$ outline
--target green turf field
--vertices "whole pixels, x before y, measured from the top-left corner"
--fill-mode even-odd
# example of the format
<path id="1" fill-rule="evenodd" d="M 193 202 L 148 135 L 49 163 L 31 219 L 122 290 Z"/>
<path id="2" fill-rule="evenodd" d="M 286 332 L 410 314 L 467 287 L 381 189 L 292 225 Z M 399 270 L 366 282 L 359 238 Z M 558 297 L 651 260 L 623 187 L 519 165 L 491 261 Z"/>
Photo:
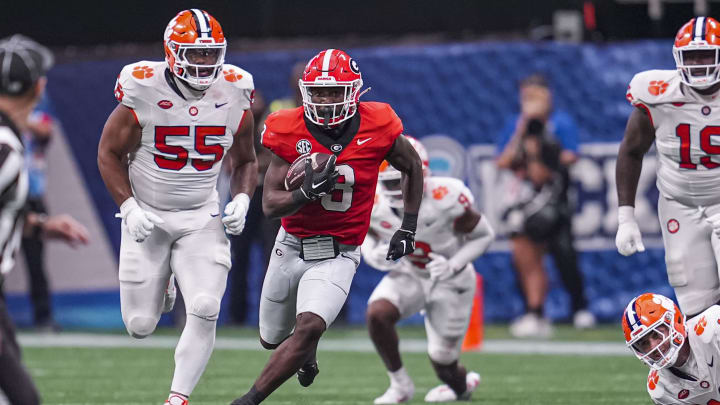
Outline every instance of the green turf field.
<path id="1" fill-rule="evenodd" d="M 651 404 L 645 389 L 647 370 L 632 354 L 609 356 L 491 354 L 481 353 L 463 353 L 461 360 L 469 368 L 481 373 L 483 381 L 473 396 L 473 403 L 492 405 L 497 404 L 584 404 Z M 33 346 L 24 348 L 25 360 L 42 393 L 44 404 L 86 405 L 117 404 L 161 404 L 167 394 L 173 366 L 173 350 L 168 348 L 55 348 Z M 319 351 L 321 373 L 310 388 L 302 388 L 293 377 L 263 403 L 269 404 L 369 404 L 387 388 L 388 379 L 377 355 L 371 352 Z M 231 400 L 247 391 L 270 355 L 265 351 L 217 349 L 191 400 L 192 405 L 229 404 Z M 416 384 L 416 395 L 412 403 L 423 403 L 423 397 L 428 390 L 438 384 L 424 353 L 403 353 L 405 364 Z M 616 341 L 617 333 L 614 326 L 580 334 L 569 328 L 558 329 L 556 339 L 567 341 Z M 337 329 L 327 335 L 328 339 L 356 339 L 367 335 L 361 329 Z M 219 332 L 222 337 L 251 337 L 252 331 L 231 329 Z M 423 331 L 416 328 L 404 328 L 400 336 L 407 338 L 421 338 Z M 504 327 L 487 329 L 487 335 L 499 339 L 505 339 Z M 174 335 L 174 331 L 169 330 L 160 334 Z M 516 341 L 520 344 L 534 344 L 530 342 Z"/>

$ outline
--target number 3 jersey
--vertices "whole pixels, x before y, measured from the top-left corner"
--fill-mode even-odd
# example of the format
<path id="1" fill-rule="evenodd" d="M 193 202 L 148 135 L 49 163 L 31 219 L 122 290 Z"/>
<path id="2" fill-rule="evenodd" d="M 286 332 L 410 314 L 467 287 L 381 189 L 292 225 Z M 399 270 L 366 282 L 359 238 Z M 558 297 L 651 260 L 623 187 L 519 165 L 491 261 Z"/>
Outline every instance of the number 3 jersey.
<path id="1" fill-rule="evenodd" d="M 651 370 L 648 375 L 647 386 L 648 392 L 654 403 L 663 405 L 678 404 L 720 405 L 720 306 L 714 305 L 686 322 L 686 326 L 691 353 L 687 361 L 680 367 L 671 367 L 660 370 Z"/>
<path id="2" fill-rule="evenodd" d="M 424 266 L 431 260 L 428 255 L 432 252 L 451 258 L 464 244 L 464 236 L 455 232 L 455 221 L 464 214 L 473 204 L 473 195 L 461 180 L 449 177 L 440 177 L 432 176 L 425 179 L 423 197 L 418 217 L 417 231 L 415 236 L 416 248 L 414 252 L 402 259 L 404 263 L 401 270 L 429 276 Z M 378 192 L 372 212 L 371 223 L 371 230 L 377 234 L 382 241 L 389 242 L 395 230 L 399 228 L 402 221 L 402 214 L 390 206 L 388 197 Z"/>
<path id="3" fill-rule="evenodd" d="M 152 207 L 162 210 L 181 210 L 198 208 L 218 198 L 215 188 L 223 157 L 232 144 L 246 111 L 250 109 L 254 89 L 252 76 L 247 72 L 232 65 L 224 64 L 220 78 L 199 97 L 195 97 L 177 87 L 183 85 L 168 71 L 166 62 L 154 62 L 142 61 L 124 67 L 118 77 L 115 92 L 118 101 L 132 110 L 138 123 L 142 128 L 142 138 L 138 149 L 129 155 L 129 175 L 134 196 Z"/>
<path id="4" fill-rule="evenodd" d="M 268 116 L 262 136 L 262 144 L 288 163 L 293 163 L 301 154 L 317 152 L 337 155 L 336 167 L 339 177 L 334 191 L 320 199 L 306 204 L 294 214 L 282 218 L 282 226 L 289 233 L 301 238 L 318 235 L 333 235 L 340 244 L 361 245 L 368 230 L 380 165 L 403 129 L 402 122 L 388 104 L 376 102 L 359 102 L 356 115 L 349 120 L 345 132 L 336 139 L 323 134 L 317 126 L 305 120 L 302 107 L 289 110 L 281 110 Z"/>
<path id="5" fill-rule="evenodd" d="M 720 99 L 716 95 L 704 96 L 682 83 L 680 76 L 676 70 L 652 70 L 639 73 L 633 78 L 628 88 L 626 96 L 631 104 L 646 111 L 656 131 L 655 142 L 659 159 L 657 171 L 657 187 L 666 196 L 677 200 L 686 205 L 694 206 L 715 204 L 720 202 L 720 170 L 712 170 L 720 167 L 720 126 Z"/>

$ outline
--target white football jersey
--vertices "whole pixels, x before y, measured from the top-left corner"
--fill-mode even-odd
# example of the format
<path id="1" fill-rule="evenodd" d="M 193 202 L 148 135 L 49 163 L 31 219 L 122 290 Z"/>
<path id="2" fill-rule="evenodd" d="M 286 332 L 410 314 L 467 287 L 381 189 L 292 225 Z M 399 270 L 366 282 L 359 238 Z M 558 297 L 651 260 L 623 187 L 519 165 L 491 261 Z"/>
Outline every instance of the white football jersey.
<path id="1" fill-rule="evenodd" d="M 181 92 L 168 69 L 166 62 L 141 61 L 124 67 L 117 80 L 115 95 L 119 102 L 132 109 L 139 124 L 142 128 L 142 140 L 139 149 L 129 155 L 129 175 L 134 196 L 152 207 L 162 210 L 181 210 L 198 208 L 218 198 L 215 188 L 222 160 L 231 145 L 245 113 L 251 106 L 254 88 L 252 76 L 247 72 L 233 65 L 225 64 L 219 78 L 200 98 L 187 96 L 187 91 Z"/>
<path id="2" fill-rule="evenodd" d="M 720 203 L 720 184 L 717 180 L 720 170 L 712 170 L 720 167 L 720 100 L 716 94 L 704 97 L 683 83 L 677 70 L 651 70 L 638 73 L 632 80 L 627 91 L 627 98 L 634 106 L 644 109 L 648 112 L 656 133 L 655 142 L 659 159 L 657 174 L 657 187 L 664 195 L 676 199 L 685 205 L 700 206 Z"/>
<path id="3" fill-rule="evenodd" d="M 658 371 L 654 369 L 649 373 L 647 387 L 652 400 L 657 404 L 687 404 L 720 405 L 720 306 L 714 305 L 685 323 L 686 325 L 691 352 L 690 358 L 683 366 L 676 369 L 666 368 Z"/>
<path id="4" fill-rule="evenodd" d="M 402 270 L 415 272 L 422 275 L 429 276 L 428 272 L 424 269 L 426 264 L 431 260 L 428 256 L 430 252 L 438 253 L 448 258 L 452 257 L 462 246 L 464 242 L 464 235 L 456 233 L 454 229 L 454 221 L 465 213 L 466 209 L 472 206 L 474 199 L 472 194 L 462 181 L 454 178 L 433 176 L 425 179 L 424 193 L 418 217 L 417 229 L 415 238 L 416 248 L 413 253 L 401 259 L 405 262 Z M 402 213 L 391 208 L 386 197 L 378 192 L 371 216 L 370 229 L 380 236 L 380 240 L 389 241 L 396 230 L 400 228 L 402 221 Z"/>

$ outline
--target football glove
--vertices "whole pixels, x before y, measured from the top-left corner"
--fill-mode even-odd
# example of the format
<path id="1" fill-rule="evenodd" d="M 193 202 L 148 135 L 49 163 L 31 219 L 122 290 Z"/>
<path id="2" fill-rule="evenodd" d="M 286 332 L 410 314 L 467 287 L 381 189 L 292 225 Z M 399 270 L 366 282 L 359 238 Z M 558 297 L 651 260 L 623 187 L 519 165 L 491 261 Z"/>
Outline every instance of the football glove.
<path id="1" fill-rule="evenodd" d="M 325 168 L 320 172 L 316 172 L 312 169 L 311 158 L 305 159 L 305 176 L 304 181 L 298 190 L 301 192 L 303 197 L 308 201 L 316 200 L 331 192 L 334 188 L 340 174 L 335 169 L 335 165 L 337 157 L 333 154 L 329 159 Z"/>
<path id="2" fill-rule="evenodd" d="M 643 252 L 645 248 L 642 242 L 641 235 L 638 225 L 634 217 L 634 207 L 630 206 L 621 206 L 618 210 L 618 220 L 619 224 L 615 242 L 618 252 L 625 256 L 629 256 L 637 252 Z"/>
<path id="3" fill-rule="evenodd" d="M 239 193 L 225 206 L 224 213 L 222 220 L 228 234 L 235 235 L 239 235 L 243 230 L 245 225 L 250 199 L 248 195 L 244 193 Z"/>
<path id="4" fill-rule="evenodd" d="M 434 282 L 438 281 L 442 281 L 450 278 L 454 275 L 457 269 L 453 268 L 452 263 L 447 258 L 442 255 L 435 253 L 429 253 L 429 258 L 432 260 L 426 264 L 425 269 L 430 273 L 430 279 Z"/>
<path id="5" fill-rule="evenodd" d="M 392 237 L 387 251 L 386 260 L 397 260 L 404 256 L 412 253 L 415 249 L 415 232 L 403 229 L 399 229 Z"/>
<path id="6" fill-rule="evenodd" d="M 152 232 L 156 225 L 164 224 L 164 220 L 152 212 L 140 208 L 134 197 L 129 197 L 120 207 L 120 213 L 115 216 L 123 219 L 122 223 L 126 228 L 129 234 L 138 242 L 143 242 Z"/>

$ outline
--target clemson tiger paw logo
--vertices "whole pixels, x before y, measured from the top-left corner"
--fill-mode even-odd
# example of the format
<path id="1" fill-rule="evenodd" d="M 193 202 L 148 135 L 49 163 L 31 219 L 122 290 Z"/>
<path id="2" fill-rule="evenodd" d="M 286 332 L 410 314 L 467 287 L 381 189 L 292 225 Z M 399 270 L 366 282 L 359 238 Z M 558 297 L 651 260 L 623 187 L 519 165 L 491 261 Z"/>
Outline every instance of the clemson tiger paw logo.
<path id="1" fill-rule="evenodd" d="M 658 372 L 657 370 L 654 370 L 649 374 L 648 379 L 648 387 L 650 390 L 654 390 L 656 388 L 659 381 L 659 377 Z"/>
<path id="2" fill-rule="evenodd" d="M 226 80 L 230 82 L 235 82 L 243 78 L 242 74 L 236 73 L 234 69 L 230 69 L 228 70 L 223 70 L 223 74 Z"/>
<path id="3" fill-rule="evenodd" d="M 152 77 L 153 75 L 153 71 L 150 67 L 146 66 L 136 66 L 133 70 L 132 74 L 135 78 L 139 79 L 143 79 Z"/>
<path id="4" fill-rule="evenodd" d="M 648 89 L 649 93 L 655 96 L 662 94 L 666 91 L 669 84 L 668 83 L 661 80 L 657 81 L 650 81 Z"/>
<path id="5" fill-rule="evenodd" d="M 432 194 L 434 199 L 439 200 L 440 200 L 445 197 L 448 193 L 448 191 L 447 187 L 441 186 L 434 189 L 433 188 Z"/>
<path id="6" fill-rule="evenodd" d="M 695 333 L 699 336 L 700 335 L 704 332 L 705 328 L 707 325 L 707 321 L 705 317 L 706 316 L 703 316 L 694 327 L 694 329 Z"/>

